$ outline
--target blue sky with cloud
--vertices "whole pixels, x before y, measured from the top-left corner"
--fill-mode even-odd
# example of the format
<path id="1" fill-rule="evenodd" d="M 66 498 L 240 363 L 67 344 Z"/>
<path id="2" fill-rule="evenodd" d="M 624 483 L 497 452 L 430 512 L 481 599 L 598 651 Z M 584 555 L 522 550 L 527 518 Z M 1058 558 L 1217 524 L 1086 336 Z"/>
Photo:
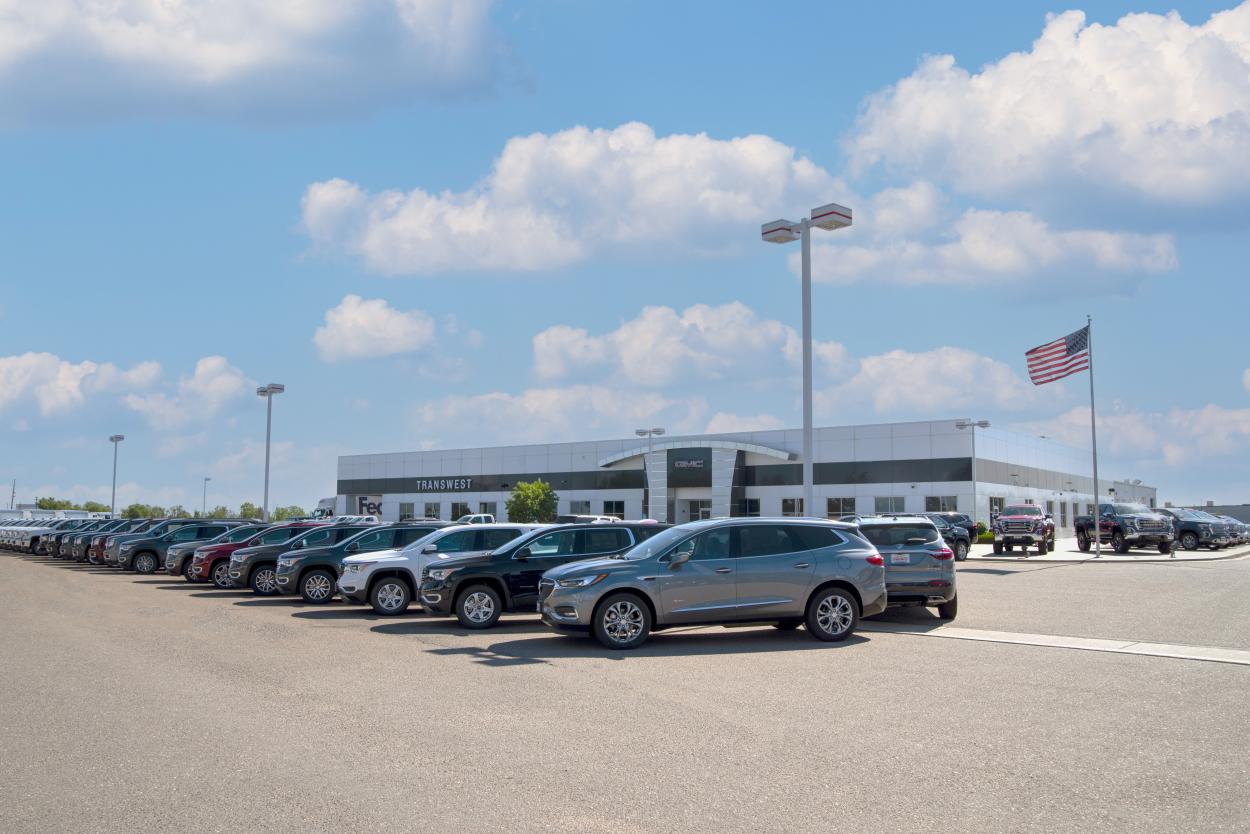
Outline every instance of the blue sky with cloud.
<path id="1" fill-rule="evenodd" d="M 55 0 L 0 9 L 0 399 L 0 478 L 18 480 L 18 493 L 107 499 L 111 433 L 124 432 L 120 498 L 198 506 L 202 477 L 210 475 L 210 504 L 260 500 L 264 416 L 257 383 L 286 383 L 275 405 L 274 501 L 307 505 L 332 492 L 337 453 L 619 436 L 646 422 L 683 432 L 798 424 L 796 252 L 758 242 L 759 223 L 834 200 L 855 207 L 856 227 L 816 239 L 817 418 L 824 424 L 968 415 L 1084 444 L 1085 377 L 1037 389 L 1026 381 L 1022 352 L 1094 319 L 1105 474 L 1145 478 L 1171 500 L 1247 501 L 1250 486 L 1250 354 L 1242 345 L 1250 200 L 1250 4 L 1084 3 L 1080 12 L 1045 3 L 815 7 L 790 20 L 762 19 L 749 3 L 625 4 L 442 2 L 97 4 Z"/>

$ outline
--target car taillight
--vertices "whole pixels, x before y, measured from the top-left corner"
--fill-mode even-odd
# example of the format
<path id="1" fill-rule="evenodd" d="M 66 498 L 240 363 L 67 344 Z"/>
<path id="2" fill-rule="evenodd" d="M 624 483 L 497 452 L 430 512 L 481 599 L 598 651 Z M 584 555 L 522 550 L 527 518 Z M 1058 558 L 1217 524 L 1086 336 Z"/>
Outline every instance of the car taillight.
<path id="1" fill-rule="evenodd" d="M 884 560 L 882 556 L 874 553 L 868 556 L 866 560 L 869 564 L 877 566 L 884 566 Z"/>
<path id="2" fill-rule="evenodd" d="M 930 555 L 939 560 L 945 560 L 952 559 L 954 554 L 949 548 L 943 548 L 942 549 L 930 552 Z"/>

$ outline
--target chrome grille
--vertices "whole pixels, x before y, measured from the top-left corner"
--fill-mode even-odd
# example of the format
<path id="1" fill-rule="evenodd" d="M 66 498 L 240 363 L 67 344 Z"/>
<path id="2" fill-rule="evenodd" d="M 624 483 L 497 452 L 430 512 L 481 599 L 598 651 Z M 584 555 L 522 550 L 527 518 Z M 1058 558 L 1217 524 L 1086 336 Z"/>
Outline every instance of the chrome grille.
<path id="1" fill-rule="evenodd" d="M 1165 532 L 1170 529 L 1170 525 L 1166 522 L 1162 520 L 1148 519 L 1143 519 L 1138 521 L 1138 529 L 1143 532 Z"/>
<path id="2" fill-rule="evenodd" d="M 539 597 L 540 601 L 547 599 L 556 586 L 554 580 L 544 579 L 539 582 Z"/>
<path id="3" fill-rule="evenodd" d="M 1008 521 L 1004 522 L 1004 531 L 1008 533 L 1032 533 L 1034 526 L 1034 522 L 1025 520 L 1027 521 Z"/>

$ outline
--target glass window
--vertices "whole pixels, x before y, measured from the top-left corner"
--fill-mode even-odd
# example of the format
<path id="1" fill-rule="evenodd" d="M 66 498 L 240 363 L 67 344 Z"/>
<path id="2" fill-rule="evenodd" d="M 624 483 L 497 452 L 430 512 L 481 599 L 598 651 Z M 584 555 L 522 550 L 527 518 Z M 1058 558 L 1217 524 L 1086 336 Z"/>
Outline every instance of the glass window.
<path id="1" fill-rule="evenodd" d="M 403 521 L 414 517 L 415 513 L 415 504 L 411 502 L 399 502 L 399 520 Z"/>
<path id="2" fill-rule="evenodd" d="M 590 500 L 572 500 L 569 505 L 570 507 L 570 514 L 575 515 L 589 515 L 591 511 Z"/>
<path id="3" fill-rule="evenodd" d="M 468 503 L 464 502 L 452 502 L 450 518 L 453 519 L 458 519 L 466 515 L 471 515 L 472 511 Z"/>
<path id="4" fill-rule="evenodd" d="M 690 560 L 705 560 L 731 558 L 731 529 L 726 527 L 705 532 L 684 541 L 673 550 L 674 554 L 681 553 L 690 554 Z"/>
<path id="5" fill-rule="evenodd" d="M 293 536 L 305 532 L 306 528 L 280 528 L 269 531 L 260 537 L 258 544 L 275 544 L 287 541 Z"/>
<path id="6" fill-rule="evenodd" d="M 304 547 L 313 547 L 330 543 L 333 539 L 334 530 L 329 527 L 324 529 L 316 529 L 303 535 L 297 542 Z"/>
<path id="7" fill-rule="evenodd" d="M 957 509 L 957 496 L 926 496 L 925 503 L 925 508 L 926 512 L 951 512 Z"/>
<path id="8" fill-rule="evenodd" d="M 1054 500 L 1047 500 L 1045 503 L 1045 511 L 1047 515 L 1054 515 Z"/>
<path id="9" fill-rule="evenodd" d="M 364 533 L 350 543 L 357 546 L 360 551 L 368 551 L 384 549 L 398 546 L 396 539 L 396 531 L 392 529 L 384 529 Z"/>
<path id="10" fill-rule="evenodd" d="M 1059 506 L 1060 520 L 1059 527 L 1068 527 L 1068 506 L 1067 502 L 1060 502 Z"/>
<path id="11" fill-rule="evenodd" d="M 805 550 L 811 550 L 835 546 L 841 544 L 845 541 L 841 535 L 831 528 L 814 525 L 790 525 L 786 528 L 796 545 L 796 549 Z"/>
<path id="12" fill-rule="evenodd" d="M 440 519 L 440 504 L 436 502 L 426 502 L 424 506 L 424 517 L 431 519 Z"/>
<path id="13" fill-rule="evenodd" d="M 991 496 L 989 499 L 989 508 L 991 516 L 1001 514 L 1001 513 L 1005 504 L 1005 498 L 1001 497 Z"/>
<path id="14" fill-rule="evenodd" d="M 628 532 L 622 529 L 613 529 L 610 525 L 604 529 L 588 530 L 583 532 L 584 540 L 582 552 L 588 554 L 608 553 L 627 548 L 631 543 Z"/>
<path id="15" fill-rule="evenodd" d="M 446 553 L 465 552 L 473 549 L 477 532 L 473 530 L 459 530 L 445 535 L 435 543 L 437 553 Z"/>
<path id="16" fill-rule="evenodd" d="M 231 530 L 222 537 L 222 541 L 232 543 L 245 541 L 254 536 L 259 532 L 259 528 L 252 526 L 246 526 Z"/>
<path id="17" fill-rule="evenodd" d="M 189 526 L 180 528 L 172 535 L 172 541 L 179 542 L 183 542 L 195 540 L 199 531 L 199 527 Z"/>
<path id="18" fill-rule="evenodd" d="M 617 518 L 623 520 L 625 514 L 624 501 L 603 501 L 603 515 Z"/>
<path id="19" fill-rule="evenodd" d="M 874 524 L 861 526 L 861 533 L 875 546 L 900 546 L 917 543 L 916 538 L 925 543 L 935 543 L 942 540 L 936 527 L 926 525 L 904 524 Z"/>
<path id="20" fill-rule="evenodd" d="M 793 551 L 797 549 L 786 528 L 780 525 L 763 525 L 751 524 L 738 527 L 738 554 L 742 557 L 764 556 Z"/>
<path id="21" fill-rule="evenodd" d="M 804 515 L 803 498 L 782 498 L 782 515 L 789 517 L 800 517 Z"/>
<path id="22" fill-rule="evenodd" d="M 760 517 L 760 500 L 757 498 L 745 498 L 743 507 L 744 511 L 744 516 L 749 517 Z"/>
<path id="23" fill-rule="evenodd" d="M 229 528 L 219 525 L 211 525 L 199 528 L 199 538 L 213 538 L 219 536 Z"/>
<path id="24" fill-rule="evenodd" d="M 483 514 L 488 514 L 493 516 L 497 515 L 497 502 L 479 502 L 479 512 Z"/>
<path id="25" fill-rule="evenodd" d="M 851 515 L 856 513 L 856 499 L 853 497 L 833 497 L 827 499 L 827 517 L 833 519 L 837 519 L 844 515 Z"/>
<path id="26" fill-rule="evenodd" d="M 511 529 L 490 529 L 481 531 L 483 544 L 481 549 L 490 550 L 494 550 L 506 544 L 521 534 L 521 530 Z"/>
<path id="27" fill-rule="evenodd" d="M 575 553 L 575 543 L 577 531 L 569 530 L 549 533 L 536 539 L 528 545 L 532 557 L 540 558 L 567 555 Z"/>
<path id="28" fill-rule="evenodd" d="M 874 500 L 875 512 L 883 514 L 900 514 L 904 512 L 904 500 L 902 496 L 893 496 L 891 497 L 876 497 Z"/>

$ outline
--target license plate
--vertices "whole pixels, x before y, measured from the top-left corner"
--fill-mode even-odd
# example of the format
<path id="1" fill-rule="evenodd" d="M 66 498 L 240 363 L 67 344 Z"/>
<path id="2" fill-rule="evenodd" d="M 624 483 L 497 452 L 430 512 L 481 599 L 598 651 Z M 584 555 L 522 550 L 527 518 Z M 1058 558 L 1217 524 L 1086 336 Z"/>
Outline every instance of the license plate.
<path id="1" fill-rule="evenodd" d="M 910 564 L 910 556 L 907 554 L 891 554 L 891 564 L 900 564 L 905 565 Z"/>

